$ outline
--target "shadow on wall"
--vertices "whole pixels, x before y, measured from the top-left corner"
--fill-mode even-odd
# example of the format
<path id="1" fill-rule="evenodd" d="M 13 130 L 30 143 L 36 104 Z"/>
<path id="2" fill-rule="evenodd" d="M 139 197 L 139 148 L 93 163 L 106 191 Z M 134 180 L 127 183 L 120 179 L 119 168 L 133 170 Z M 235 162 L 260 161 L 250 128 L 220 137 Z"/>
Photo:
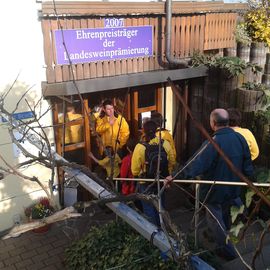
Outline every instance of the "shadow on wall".
<path id="1" fill-rule="evenodd" d="M 1 217 L 0 224 L 0 231 L 5 230 L 14 225 L 14 218 L 24 218 L 24 208 L 31 204 L 31 201 L 41 196 L 45 196 L 45 194 L 37 184 L 14 175 L 7 175 L 0 182 L 0 213 Z M 11 113 L 15 113 L 17 117 L 22 118 L 23 123 L 34 119 L 29 117 L 29 112 L 34 111 L 34 113 L 38 118 L 44 114 L 40 120 L 41 125 L 51 126 L 51 113 L 48 109 L 48 103 L 40 98 L 41 96 L 41 90 L 30 86 L 23 82 L 17 81 L 11 88 L 11 84 L 5 86 L 4 89 L 0 89 L 0 95 L 5 96 L 4 104 L 4 108 Z M 11 141 L 8 131 L 6 122 L 0 117 L 0 135 L 1 139 L 0 146 L 0 152 L 7 163 L 14 167 L 20 163 L 26 161 L 27 159 L 23 154 Z M 37 176 L 42 183 L 46 186 L 48 186 L 48 180 L 51 177 L 50 170 L 36 164 L 20 169 L 23 174 L 30 176 Z M 37 149 L 26 142 L 24 144 L 25 148 L 33 154 L 37 155 L 38 153 Z M 46 128 L 45 130 L 49 138 L 53 138 L 53 132 L 52 128 Z M 0 167 L 7 167 L 2 160 L 0 160 Z M 19 133 L 15 131 L 15 135 L 20 138 Z M 32 127 L 37 127 L 37 124 L 32 123 Z M 37 132 L 41 131 L 35 128 Z"/>

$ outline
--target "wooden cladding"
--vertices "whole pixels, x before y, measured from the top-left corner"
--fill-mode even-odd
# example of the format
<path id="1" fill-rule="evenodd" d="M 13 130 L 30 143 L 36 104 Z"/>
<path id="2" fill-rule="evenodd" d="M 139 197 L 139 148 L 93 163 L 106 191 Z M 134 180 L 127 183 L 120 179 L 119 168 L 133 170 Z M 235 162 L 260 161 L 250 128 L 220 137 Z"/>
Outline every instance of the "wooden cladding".
<path id="1" fill-rule="evenodd" d="M 61 66 L 56 64 L 56 55 L 54 43 L 54 31 L 61 28 L 66 29 L 93 28 L 102 28 L 104 20 L 96 17 L 86 18 L 67 17 L 56 20 L 56 18 L 48 18 L 42 20 L 42 25 L 44 40 L 44 49 L 46 68 L 47 82 L 50 83 L 89 79 L 143 72 L 157 70 L 166 69 L 168 64 L 165 58 L 165 16 L 150 16 L 146 17 L 140 16 L 130 16 L 125 19 L 125 26 L 132 26 L 153 25 L 153 56 L 149 57 L 123 59 L 121 60 L 103 61 L 79 64 L 75 64 L 71 66 L 65 65 Z M 237 13 L 213 13 L 209 14 L 176 15 L 172 17 L 172 26 L 171 55 L 177 58 L 187 58 L 192 56 L 195 51 L 202 51 L 223 48 L 234 47 L 234 37 L 233 33 L 236 21 Z"/>
<path id="2" fill-rule="evenodd" d="M 219 13 L 217 14 L 206 14 L 205 23 L 205 33 L 204 46 L 204 50 L 209 50 L 223 48 L 228 48 L 233 46 L 231 46 L 235 41 L 234 36 L 234 32 L 236 25 L 237 14 L 233 13 Z"/>

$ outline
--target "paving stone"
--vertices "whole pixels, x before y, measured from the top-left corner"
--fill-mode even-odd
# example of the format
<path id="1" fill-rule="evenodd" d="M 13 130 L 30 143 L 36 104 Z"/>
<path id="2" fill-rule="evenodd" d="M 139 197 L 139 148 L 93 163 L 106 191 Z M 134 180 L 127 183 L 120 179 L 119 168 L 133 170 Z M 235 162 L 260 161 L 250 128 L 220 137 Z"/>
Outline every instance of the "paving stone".
<path id="1" fill-rule="evenodd" d="M 52 256 L 64 253 L 65 248 L 63 247 L 59 247 L 54 249 L 53 249 L 49 251 L 48 252 L 49 256 Z"/>
<path id="2" fill-rule="evenodd" d="M 48 253 L 44 252 L 44 253 L 37 255 L 31 259 L 35 262 L 36 263 L 37 263 L 41 262 L 45 260 L 49 257 Z"/>
<path id="3" fill-rule="evenodd" d="M 17 256 L 8 257 L 8 258 L 4 260 L 4 262 L 5 266 L 15 265 L 14 264 L 21 261 L 22 259 L 21 257 L 17 255 Z"/>
<path id="4" fill-rule="evenodd" d="M 66 246 L 70 243 L 66 240 L 68 239 L 63 239 L 56 241 L 51 244 L 56 248 L 62 246 Z"/>
<path id="5" fill-rule="evenodd" d="M 31 242 L 31 249 L 35 249 L 43 247 L 43 243 L 42 245 L 41 241 L 34 241 L 36 242 Z"/>
<path id="6" fill-rule="evenodd" d="M 16 248 L 9 251 L 9 253 L 12 257 L 13 256 L 19 255 L 25 252 L 26 250 L 24 246 L 18 248 Z"/>
<path id="7" fill-rule="evenodd" d="M 15 266 L 13 264 L 12 266 L 8 266 L 3 268 L 0 269 L 2 270 L 17 270 Z"/>
<path id="8" fill-rule="evenodd" d="M 50 236 L 52 237 L 48 237 L 46 238 L 41 240 L 42 243 L 45 244 L 49 244 L 47 243 L 51 244 L 59 239 L 55 236 Z"/>
<path id="9" fill-rule="evenodd" d="M 47 244 L 45 245 L 44 245 L 36 250 L 39 252 L 37 253 L 42 254 L 48 252 L 55 249 L 54 248 L 51 244 Z"/>
<path id="10" fill-rule="evenodd" d="M 61 270 L 65 269 L 64 258 L 64 254 L 65 248 L 69 246 L 72 241 L 63 233 L 63 229 L 65 229 L 67 224 L 66 222 L 60 222 L 53 225 L 48 233 L 44 234 L 35 234 L 32 232 L 25 233 L 18 237 L 2 241 L 0 239 L 0 270 Z M 79 235 L 75 237 L 81 236 L 84 231 L 88 230 L 90 225 L 88 219 L 84 219 L 79 222 L 77 222 L 72 225 L 79 233 Z"/>
<path id="11" fill-rule="evenodd" d="M 0 261 L 2 261 L 7 258 L 10 258 L 10 254 L 7 252 L 3 253 L 0 253 Z"/>
<path id="12" fill-rule="evenodd" d="M 9 245 L 14 243 L 18 241 L 16 240 L 19 238 L 16 237 L 14 238 L 9 238 L 5 240 L 4 240 L 6 245 Z"/>
<path id="13" fill-rule="evenodd" d="M 58 270 L 62 270 L 65 269 L 65 265 L 64 262 L 60 262 L 62 263 L 58 263 L 54 265 Z"/>
<path id="14" fill-rule="evenodd" d="M 22 269 L 20 268 L 26 267 L 34 263 L 33 262 L 31 259 L 25 259 L 27 260 L 22 260 L 22 261 L 15 264 L 15 265 L 17 269 Z"/>
<path id="15" fill-rule="evenodd" d="M 1 240 L 0 241 L 0 251 L 2 247 L 3 248 L 6 246 L 5 241 Z"/>
<path id="16" fill-rule="evenodd" d="M 33 256 L 37 255 L 37 253 L 35 249 L 33 249 L 31 250 L 26 252 L 21 254 L 22 255 L 20 255 L 23 260 L 25 259 L 35 257 Z"/>
<path id="17" fill-rule="evenodd" d="M 44 268 L 45 266 L 45 264 L 41 262 L 37 263 L 35 263 L 30 265 L 26 267 L 27 269 L 28 270 L 39 270 Z"/>
<path id="18" fill-rule="evenodd" d="M 8 243 L 10 244 L 6 245 L 2 248 L 0 248 L 0 254 L 3 253 L 13 250 L 16 248 L 14 244 L 12 243 Z"/>
<path id="19" fill-rule="evenodd" d="M 44 261 L 45 264 L 48 265 L 52 265 L 56 264 L 61 263 L 61 258 L 60 260 L 59 256 L 55 256 L 53 257 L 49 257 L 49 259 Z"/>
<path id="20" fill-rule="evenodd" d="M 14 243 L 15 247 L 18 247 L 30 245 L 32 244 L 32 241 L 29 239 L 25 239 L 23 240 L 22 238 L 22 241 L 18 241 Z"/>
<path id="21" fill-rule="evenodd" d="M 47 266 L 43 268 L 40 269 L 42 270 L 58 270 L 54 265 L 50 265 L 48 266 Z"/>

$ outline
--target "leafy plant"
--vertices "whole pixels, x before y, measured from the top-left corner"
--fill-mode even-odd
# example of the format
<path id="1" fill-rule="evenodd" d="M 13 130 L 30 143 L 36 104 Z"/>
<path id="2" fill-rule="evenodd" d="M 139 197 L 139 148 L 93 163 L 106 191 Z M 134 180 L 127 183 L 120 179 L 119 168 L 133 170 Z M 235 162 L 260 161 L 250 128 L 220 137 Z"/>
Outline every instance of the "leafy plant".
<path id="1" fill-rule="evenodd" d="M 100 227 L 95 227 L 82 239 L 72 244 L 71 247 L 66 250 L 66 256 L 65 258 L 67 269 L 94 270 L 98 269 L 119 268 L 117 269 L 140 270 L 149 269 L 149 265 L 153 269 L 181 269 L 178 265 L 171 260 L 165 260 L 161 256 L 161 252 L 157 249 L 150 245 L 150 243 L 137 233 L 129 226 L 123 222 L 113 222 Z"/>
<path id="2" fill-rule="evenodd" d="M 232 57 L 226 56 L 224 57 L 212 55 L 206 55 L 198 53 L 195 53 L 193 57 L 192 58 L 192 66 L 196 67 L 199 66 L 204 65 L 208 67 L 209 68 L 219 68 L 227 72 L 228 74 L 228 78 L 236 76 L 239 76 L 240 74 L 244 74 L 245 69 L 250 68 L 251 68 L 252 72 L 256 73 L 262 70 L 262 68 L 255 64 L 251 63 L 247 63 L 243 60 L 238 57 Z"/>
<path id="3" fill-rule="evenodd" d="M 253 123 L 254 130 L 257 130 L 257 127 L 260 127 L 265 125 L 269 123 L 270 123 L 270 108 L 266 108 L 263 112 L 263 110 L 259 110 L 255 112 L 254 116 Z"/>
<path id="4" fill-rule="evenodd" d="M 261 91 L 263 94 L 257 102 L 261 104 L 262 106 L 263 107 L 259 110 L 262 111 L 264 111 L 269 107 L 270 103 L 270 90 L 265 84 L 250 82 L 245 82 L 247 83 L 243 83 L 241 88 L 248 90 L 257 91 Z"/>
<path id="5" fill-rule="evenodd" d="M 40 198 L 37 202 L 29 206 L 30 207 L 25 208 L 25 215 L 30 219 L 41 219 L 48 216 L 52 215 L 52 214 L 54 210 L 49 201 L 47 198 Z"/>
<path id="6" fill-rule="evenodd" d="M 242 88 L 245 88 L 247 90 L 264 91 L 269 90 L 269 88 L 264 84 L 252 82 L 247 82 L 242 84 Z"/>
<path id="7" fill-rule="evenodd" d="M 265 167 L 256 167 L 255 169 L 256 181 L 259 183 L 269 183 L 270 181 L 270 169 L 269 169 Z"/>
<path id="8" fill-rule="evenodd" d="M 237 243 L 238 242 L 238 238 L 237 238 L 240 231 L 244 226 L 243 222 L 238 220 L 237 221 L 238 216 L 244 213 L 245 208 L 249 208 L 250 207 L 254 197 L 256 197 L 255 192 L 249 188 L 248 187 L 245 193 L 245 199 L 244 203 L 241 207 L 237 208 L 239 207 L 232 206 L 230 210 L 232 218 L 231 218 L 233 225 L 230 230 L 230 232 L 232 235 L 235 243 Z M 268 168 L 264 167 L 255 167 L 254 173 L 256 181 L 259 183 L 269 183 L 270 181 L 270 171 Z M 260 187 L 259 190 L 264 193 L 266 192 L 268 188 L 262 187 Z M 260 219 L 257 220 L 263 225 L 264 221 Z M 268 199 L 270 199 L 270 195 L 266 195 Z M 264 208 L 262 204 L 261 209 Z"/>
<path id="9" fill-rule="evenodd" d="M 253 9 L 252 9 L 245 14 L 245 21 L 247 26 L 247 30 L 249 34 L 253 41 L 259 42 L 263 42 L 267 44 L 270 48 L 270 22 L 269 18 L 270 14 L 270 8 L 267 6 L 263 6 L 263 5 Z"/>
<path id="10" fill-rule="evenodd" d="M 244 45 L 250 45 L 251 41 L 251 37 L 249 35 L 247 28 L 247 24 L 244 22 L 242 22 L 237 24 L 235 32 L 235 36 L 236 42 L 239 42 L 243 44 Z"/>

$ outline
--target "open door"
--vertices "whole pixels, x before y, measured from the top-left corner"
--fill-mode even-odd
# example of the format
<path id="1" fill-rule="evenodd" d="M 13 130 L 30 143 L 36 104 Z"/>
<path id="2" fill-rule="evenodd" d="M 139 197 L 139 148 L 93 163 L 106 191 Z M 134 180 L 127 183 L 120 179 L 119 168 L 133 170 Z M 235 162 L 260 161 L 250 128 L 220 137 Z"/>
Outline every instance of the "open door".
<path id="1" fill-rule="evenodd" d="M 89 115 L 88 100 L 84 98 L 83 106 L 78 98 L 67 98 L 63 97 L 52 101 L 53 107 L 53 121 L 55 134 L 56 152 L 69 161 L 84 165 L 90 168 L 91 160 L 88 155 L 90 151 L 90 128 L 88 116 Z M 58 172 L 60 202 L 62 206 L 64 203 L 64 177 L 63 172 L 60 168 Z M 80 187 L 78 190 L 78 200 L 88 200 L 90 196 L 90 193 Z"/>
<path id="2" fill-rule="evenodd" d="M 52 100 L 53 108 L 53 121 L 55 134 L 56 148 L 57 153 L 65 158 L 69 161 L 85 165 L 91 169 L 91 160 L 89 157 L 89 152 L 94 150 L 97 144 L 90 130 L 90 111 L 96 106 L 100 106 L 105 99 L 112 99 L 118 111 L 123 114 L 130 127 L 130 136 L 134 137 L 138 139 L 141 137 L 141 131 L 144 118 L 151 115 L 151 112 L 156 111 L 162 113 L 162 87 L 156 86 L 146 86 L 136 89 L 123 89 L 87 94 L 89 95 L 83 97 L 83 107 L 78 97 L 62 97 Z M 64 192 L 64 176 L 62 171 L 58 169 L 59 185 L 60 203 L 63 204 Z M 78 200 L 89 200 L 89 194 L 80 187 Z M 70 109 L 72 106 L 76 108 L 72 113 Z M 75 132 L 78 136 L 74 137 Z"/>
<path id="3" fill-rule="evenodd" d="M 130 95 L 130 100 L 131 122 L 131 126 L 132 124 L 131 131 L 135 138 L 140 138 L 144 119 L 151 117 L 151 112 L 157 111 L 162 114 L 162 88 L 155 86 L 146 86 L 132 91 Z"/>

